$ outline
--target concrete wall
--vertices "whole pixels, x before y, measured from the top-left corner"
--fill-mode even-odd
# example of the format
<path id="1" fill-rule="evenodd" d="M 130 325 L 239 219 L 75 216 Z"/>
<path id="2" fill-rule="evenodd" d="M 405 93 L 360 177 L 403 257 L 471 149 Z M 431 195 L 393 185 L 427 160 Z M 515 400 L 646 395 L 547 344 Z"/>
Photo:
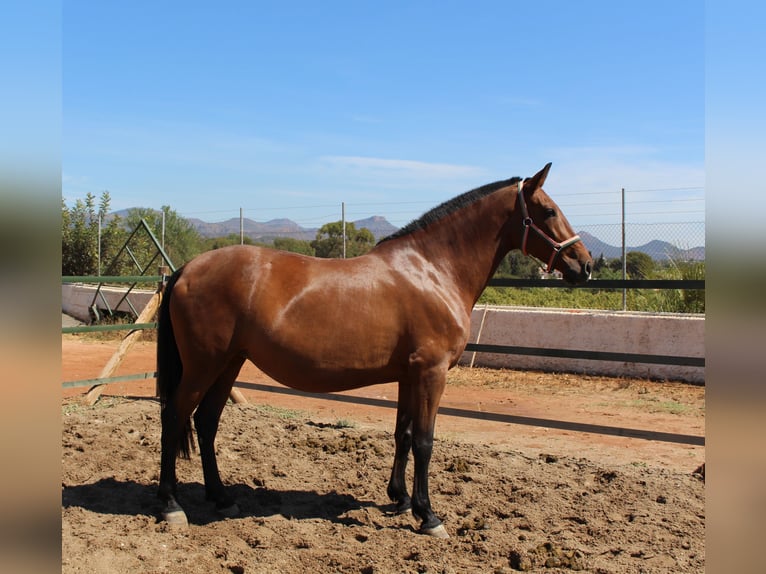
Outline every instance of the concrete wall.
<path id="1" fill-rule="evenodd" d="M 472 333 L 469 342 L 500 345 L 677 356 L 704 357 L 704 315 L 667 314 L 531 308 L 525 307 L 476 307 L 472 315 Z M 474 365 L 480 366 L 564 372 L 569 372 L 679 380 L 704 384 L 704 368 L 681 366 L 513 355 L 476 353 Z M 469 365 L 474 352 L 465 352 L 460 363 Z M 479 339 L 478 334 L 483 317 L 484 323 Z"/>
<path id="2" fill-rule="evenodd" d="M 62 311 L 67 314 L 83 322 L 90 323 L 91 319 L 89 308 L 94 302 L 94 297 L 97 291 L 96 286 L 83 284 L 62 284 Z M 130 312 L 130 308 L 124 301 L 119 307 L 115 307 L 127 290 L 128 286 L 123 287 L 102 287 L 101 292 L 112 310 Z M 154 291 L 133 289 L 128 297 L 131 303 L 138 313 L 144 308 L 153 295 Z M 96 302 L 98 309 L 106 309 L 100 294 Z"/>

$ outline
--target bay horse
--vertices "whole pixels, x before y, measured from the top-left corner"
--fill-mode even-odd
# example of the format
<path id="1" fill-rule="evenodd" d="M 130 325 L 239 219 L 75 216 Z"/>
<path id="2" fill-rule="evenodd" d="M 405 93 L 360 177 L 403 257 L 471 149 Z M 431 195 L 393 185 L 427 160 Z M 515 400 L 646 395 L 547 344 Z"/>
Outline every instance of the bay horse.
<path id="1" fill-rule="evenodd" d="M 514 178 L 486 185 L 449 200 L 378 243 L 368 254 L 349 259 L 323 259 L 252 246 L 231 246 L 203 253 L 175 272 L 167 282 L 158 317 L 157 370 L 161 409 L 161 468 L 158 493 L 164 519 L 172 524 L 189 524 L 177 498 L 176 459 L 179 454 L 188 458 L 193 445 L 191 418 L 195 423 L 207 497 L 225 517 L 240 512 L 220 479 L 214 447 L 220 417 L 242 365 L 248 359 L 276 381 L 298 390 L 321 393 L 341 391 L 387 382 L 398 382 L 394 461 L 386 493 L 401 513 L 410 511 L 421 521 L 420 532 L 439 537 L 449 536 L 432 509 L 428 490 L 428 468 L 432 453 L 435 421 L 448 370 L 457 363 L 469 339 L 471 310 L 504 256 L 514 248 L 547 262 L 547 271 L 559 270 L 567 283 L 582 283 L 591 277 L 592 258 L 554 201 L 541 189 L 552 164 L 548 164 L 530 179 Z M 404 473 L 411 450 L 414 461 L 412 496 L 408 494 Z"/>

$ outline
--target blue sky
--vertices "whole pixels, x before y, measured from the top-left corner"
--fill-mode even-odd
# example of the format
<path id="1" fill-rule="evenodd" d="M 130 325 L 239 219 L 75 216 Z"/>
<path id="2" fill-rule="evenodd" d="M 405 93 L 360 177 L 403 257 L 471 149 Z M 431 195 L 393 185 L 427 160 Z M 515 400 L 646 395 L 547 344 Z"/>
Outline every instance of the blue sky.
<path id="1" fill-rule="evenodd" d="M 351 220 L 378 214 L 401 226 L 432 206 L 469 189 L 515 175 L 530 176 L 550 160 L 554 164 L 546 186 L 576 228 L 619 222 L 620 188 L 634 191 L 628 194 L 628 222 L 704 221 L 705 150 L 704 3 L 697 1 L 472 2 L 140 2 L 121 3 L 65 2 L 63 8 L 63 99 L 62 192 L 67 202 L 109 189 L 114 209 L 168 205 L 183 215 L 215 222 L 244 214 L 259 221 L 286 216 L 308 227 L 339 219 L 342 201 Z"/>

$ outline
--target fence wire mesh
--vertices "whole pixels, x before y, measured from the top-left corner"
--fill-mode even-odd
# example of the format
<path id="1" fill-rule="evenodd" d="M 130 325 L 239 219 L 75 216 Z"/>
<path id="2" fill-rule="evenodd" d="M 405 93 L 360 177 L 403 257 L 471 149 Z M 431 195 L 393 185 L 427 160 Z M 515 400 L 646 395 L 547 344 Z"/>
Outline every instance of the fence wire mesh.
<path id="1" fill-rule="evenodd" d="M 705 224 L 703 220 L 694 222 L 660 223 L 626 223 L 625 228 L 625 238 L 626 252 L 637 251 L 644 252 L 657 262 L 678 261 L 705 261 Z M 622 258 L 622 224 L 607 224 L 585 225 L 577 229 L 583 237 L 583 242 L 595 258 L 602 255 L 607 259 Z"/>
<path id="2" fill-rule="evenodd" d="M 622 257 L 623 233 L 627 252 L 638 251 L 645 253 L 658 262 L 679 261 L 705 261 L 704 187 L 678 187 L 665 189 L 632 189 L 562 194 L 557 201 L 595 258 L 618 259 Z M 317 231 L 325 224 L 340 221 L 343 207 L 346 222 L 354 223 L 355 228 L 366 227 L 379 239 L 420 216 L 433 205 L 413 198 L 413 201 L 368 203 L 354 201 L 335 204 L 285 206 L 281 208 L 243 208 L 205 213 L 183 214 L 192 218 L 202 236 L 240 234 L 252 240 L 269 242 L 278 237 L 309 241 L 315 239 Z M 203 220 L 216 220 L 218 223 L 207 223 Z"/>

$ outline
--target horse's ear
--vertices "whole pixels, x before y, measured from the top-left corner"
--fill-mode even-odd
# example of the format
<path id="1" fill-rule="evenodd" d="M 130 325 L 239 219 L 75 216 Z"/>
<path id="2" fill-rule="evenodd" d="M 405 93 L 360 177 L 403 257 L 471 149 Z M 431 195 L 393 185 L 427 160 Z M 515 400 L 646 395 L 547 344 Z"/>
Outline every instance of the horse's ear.
<path id="1" fill-rule="evenodd" d="M 553 163 L 549 162 L 536 174 L 532 177 L 524 181 L 524 186 L 525 190 L 533 191 L 538 188 L 542 187 L 546 179 L 552 164 Z"/>

